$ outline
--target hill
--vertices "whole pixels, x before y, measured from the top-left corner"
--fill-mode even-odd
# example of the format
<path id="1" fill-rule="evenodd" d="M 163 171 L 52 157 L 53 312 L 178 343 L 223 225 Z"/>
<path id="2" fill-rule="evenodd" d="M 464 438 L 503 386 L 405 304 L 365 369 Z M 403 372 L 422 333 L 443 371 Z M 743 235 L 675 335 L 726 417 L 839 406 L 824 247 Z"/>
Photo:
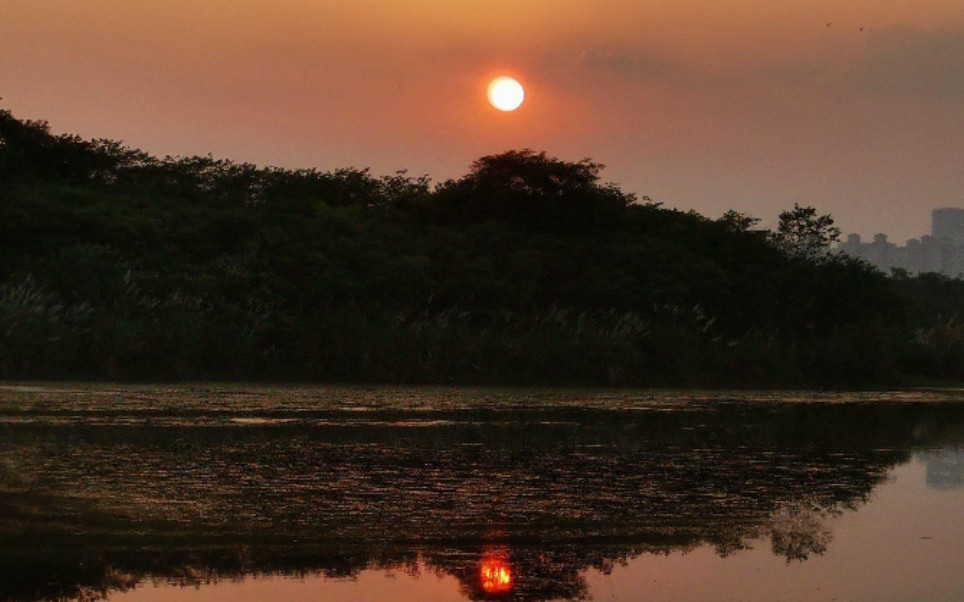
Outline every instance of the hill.
<path id="1" fill-rule="evenodd" d="M 806 238 L 821 225 L 812 211 L 803 232 L 754 230 L 754 219 L 732 212 L 715 220 L 635 197 L 599 180 L 602 166 L 589 160 L 569 162 L 526 149 L 479 158 L 464 177 L 439 183 L 401 173 L 380 178 L 363 169 L 324 171 L 266 168 L 207 157 L 155 157 L 113 141 L 51 134 L 46 123 L 23 121 L 0 110 L 0 377 L 10 379 L 60 378 L 161 380 L 208 379 L 515 384 L 577 384 L 663 386 L 886 386 L 923 378 L 964 379 L 964 329 L 953 317 L 964 295 L 960 282 L 930 277 L 890 279 L 862 262 L 827 253 L 824 240 Z"/>

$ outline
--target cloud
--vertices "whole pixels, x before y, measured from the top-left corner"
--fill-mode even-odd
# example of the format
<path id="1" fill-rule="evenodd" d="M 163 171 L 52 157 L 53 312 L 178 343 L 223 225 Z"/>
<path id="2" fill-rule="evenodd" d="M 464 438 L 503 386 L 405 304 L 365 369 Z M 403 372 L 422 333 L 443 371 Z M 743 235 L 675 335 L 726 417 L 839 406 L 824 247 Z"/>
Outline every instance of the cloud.
<path id="1" fill-rule="evenodd" d="M 607 72 L 618 75 L 643 78 L 648 77 L 664 77 L 673 71 L 675 67 L 669 60 L 646 53 L 629 51 L 591 48 L 582 50 L 580 60 L 583 67 L 593 71 Z"/>
<path id="2" fill-rule="evenodd" d="M 756 81 L 786 83 L 807 83 L 826 77 L 831 70 L 829 65 L 825 63 L 786 60 L 782 61 L 776 60 L 763 63 L 754 69 L 750 78 Z"/>
<path id="3" fill-rule="evenodd" d="M 869 32 L 867 49 L 862 59 L 858 61 L 855 71 L 860 86 L 873 93 L 928 98 L 951 102 L 964 101 L 964 32 L 948 31 L 927 31 L 902 27 L 892 27 Z"/>
<path id="4" fill-rule="evenodd" d="M 706 65 L 695 64 L 691 61 L 674 60 L 650 51 L 589 48 L 581 51 L 579 61 L 581 68 L 589 73 L 608 75 L 629 82 L 662 81 L 689 88 L 710 89 L 722 89 L 771 84 L 804 84 L 825 76 L 828 70 L 826 65 L 813 62 L 797 61 L 760 56 L 751 61 L 728 64 Z"/>

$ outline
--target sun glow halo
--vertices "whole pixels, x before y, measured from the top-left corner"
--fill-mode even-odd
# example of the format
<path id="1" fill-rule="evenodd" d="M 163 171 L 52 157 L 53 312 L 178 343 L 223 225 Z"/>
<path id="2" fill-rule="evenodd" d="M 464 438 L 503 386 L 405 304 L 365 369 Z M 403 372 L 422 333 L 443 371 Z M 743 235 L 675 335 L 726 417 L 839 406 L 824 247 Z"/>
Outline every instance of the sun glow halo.
<path id="1" fill-rule="evenodd" d="M 525 95 L 522 85 L 516 80 L 510 77 L 503 76 L 495 79 L 490 82 L 487 93 L 490 104 L 497 109 L 506 112 L 512 111 L 518 108 L 523 102 Z"/>

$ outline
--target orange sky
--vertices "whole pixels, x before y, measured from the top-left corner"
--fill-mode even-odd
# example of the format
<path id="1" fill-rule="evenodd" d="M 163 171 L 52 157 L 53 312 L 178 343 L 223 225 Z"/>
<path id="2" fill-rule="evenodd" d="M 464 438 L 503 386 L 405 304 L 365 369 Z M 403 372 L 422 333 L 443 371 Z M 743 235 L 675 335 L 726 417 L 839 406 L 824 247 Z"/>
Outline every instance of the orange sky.
<path id="1" fill-rule="evenodd" d="M 639 194 L 714 217 L 731 208 L 752 213 L 772 225 L 778 212 L 798 201 L 832 213 L 844 231 L 887 232 L 898 240 L 927 233 L 933 206 L 964 206 L 964 3 L 959 0 L 565 0 L 350 0 L 169 0 L 158 3 L 106 0 L 0 0 L 0 94 L 3 106 L 21 117 L 48 119 L 55 131 L 118 139 L 156 154 L 211 154 L 262 164 L 327 169 L 370 166 L 378 175 L 403 168 L 438 179 L 462 175 L 475 157 L 527 146 L 573 161 L 588 156 L 609 166 L 603 176 Z M 492 109 L 483 98 L 488 78 L 503 73 L 517 75 L 527 88 L 527 103 L 509 115 Z"/>

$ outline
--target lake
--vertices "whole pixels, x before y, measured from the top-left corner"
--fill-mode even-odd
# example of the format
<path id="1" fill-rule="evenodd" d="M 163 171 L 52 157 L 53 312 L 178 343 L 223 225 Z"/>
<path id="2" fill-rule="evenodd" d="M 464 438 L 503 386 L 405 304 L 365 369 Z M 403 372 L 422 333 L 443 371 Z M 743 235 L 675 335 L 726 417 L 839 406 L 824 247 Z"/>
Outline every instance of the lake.
<path id="1" fill-rule="evenodd" d="M 0 601 L 416 600 L 964 600 L 964 390 L 874 393 L 704 392 L 325 387 L 63 385 L 0 385 Z"/>

